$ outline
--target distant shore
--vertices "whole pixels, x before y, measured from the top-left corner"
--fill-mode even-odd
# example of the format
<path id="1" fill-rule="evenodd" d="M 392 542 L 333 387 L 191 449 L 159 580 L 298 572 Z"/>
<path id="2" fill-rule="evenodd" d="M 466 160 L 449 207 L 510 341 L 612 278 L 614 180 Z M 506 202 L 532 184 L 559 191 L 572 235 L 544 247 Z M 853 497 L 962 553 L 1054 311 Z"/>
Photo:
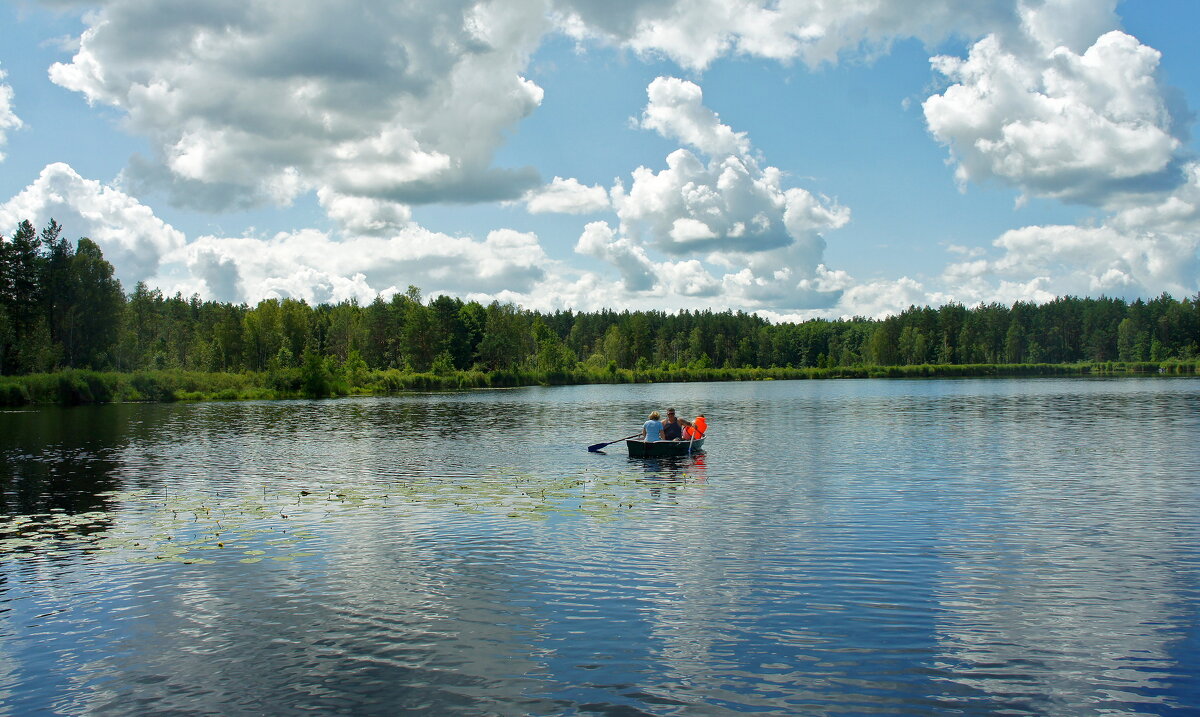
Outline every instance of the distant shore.
<path id="1" fill-rule="evenodd" d="M 176 370 L 153 370 L 128 373 L 82 370 L 0 377 L 0 406 L 59 404 L 68 405 L 126 402 L 257 400 L 334 397 L 356 395 L 388 395 L 410 392 L 553 385 L 656 383 L 717 381 L 813 380 L 830 379 L 885 378 L 1194 375 L 1200 371 L 1200 360 L 1184 361 L 1172 360 L 1160 362 L 1093 362 L 1066 364 L 973 364 L 775 368 L 691 368 L 638 370 L 512 371 L 453 371 L 442 373 L 421 373 L 394 369 L 359 372 L 352 376 L 330 374 L 311 376 L 298 369 L 269 372 L 211 373 Z"/>

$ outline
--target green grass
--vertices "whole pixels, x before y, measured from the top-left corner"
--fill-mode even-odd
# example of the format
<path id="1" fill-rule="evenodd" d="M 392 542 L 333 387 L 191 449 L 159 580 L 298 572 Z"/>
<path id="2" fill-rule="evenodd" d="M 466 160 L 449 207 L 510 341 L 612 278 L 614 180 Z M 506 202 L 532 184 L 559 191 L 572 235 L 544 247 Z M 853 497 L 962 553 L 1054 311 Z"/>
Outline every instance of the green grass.
<path id="1" fill-rule="evenodd" d="M 1064 364 L 1002 364 L 863 366 L 820 368 L 667 368 L 599 370 L 584 368 L 546 372 L 524 370 L 478 371 L 457 371 L 435 374 L 392 369 L 363 372 L 358 378 L 361 385 L 350 385 L 344 376 L 330 375 L 322 382 L 306 382 L 300 368 L 256 373 L 210 373 L 175 370 L 142 371 L 130 373 L 67 370 L 51 373 L 0 377 L 0 405 L 50 404 L 71 405 L 96 403 L 237 400 L 254 400 L 355 395 L 385 395 L 411 391 L 429 391 L 547 385 L 737 381 L 997 376 L 1168 375 L 1197 374 L 1200 361 L 1171 360 L 1162 362 L 1108 362 Z M 306 386 L 318 386 L 319 395 L 305 394 Z"/>

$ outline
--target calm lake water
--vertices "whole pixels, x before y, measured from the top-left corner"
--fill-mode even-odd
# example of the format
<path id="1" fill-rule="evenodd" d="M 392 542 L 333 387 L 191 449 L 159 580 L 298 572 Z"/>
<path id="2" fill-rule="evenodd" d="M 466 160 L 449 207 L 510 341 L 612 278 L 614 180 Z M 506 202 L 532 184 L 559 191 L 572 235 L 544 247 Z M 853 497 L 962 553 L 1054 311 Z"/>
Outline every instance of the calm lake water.
<path id="1" fill-rule="evenodd" d="M 1082 379 L 814 381 L 542 388 L 317 401 L 104 406 L 0 412 L 0 713 L 217 713 L 722 715 L 727 714 L 1166 714 L 1200 712 L 1200 378 Z M 592 454 L 585 447 L 635 432 L 648 411 L 669 406 L 710 419 L 707 452 L 667 462 L 627 458 L 622 443 Z"/>

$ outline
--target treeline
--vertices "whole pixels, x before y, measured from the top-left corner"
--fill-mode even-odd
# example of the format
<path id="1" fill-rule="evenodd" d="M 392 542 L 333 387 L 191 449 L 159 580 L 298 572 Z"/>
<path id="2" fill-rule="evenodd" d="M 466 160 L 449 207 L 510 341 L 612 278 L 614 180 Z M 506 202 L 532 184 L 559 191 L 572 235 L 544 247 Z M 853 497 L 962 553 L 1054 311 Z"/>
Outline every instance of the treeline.
<path id="1" fill-rule="evenodd" d="M 1064 297 L 1045 304 L 914 307 L 888 319 L 815 320 L 776 324 L 740 311 L 539 312 L 496 302 L 486 305 L 443 295 L 426 300 L 416 288 L 362 306 L 354 301 L 313 306 L 295 299 L 268 299 L 253 306 L 201 300 L 198 296 L 167 296 L 140 283 L 126 295 L 96 243 L 82 237 L 73 245 L 61 237 L 61 227 L 52 221 L 40 233 L 27 221 L 0 245 L 0 374 L 17 375 L 81 369 L 127 373 L 160 370 L 232 374 L 266 373 L 307 392 L 299 383 L 342 377 L 352 386 L 368 372 L 393 371 L 403 374 L 528 373 L 543 382 L 565 382 L 628 370 L 660 374 L 717 369 L 827 369 L 878 366 L 1194 361 L 1200 354 L 1200 295 L 1179 300 L 1165 294 L 1151 300 Z"/>

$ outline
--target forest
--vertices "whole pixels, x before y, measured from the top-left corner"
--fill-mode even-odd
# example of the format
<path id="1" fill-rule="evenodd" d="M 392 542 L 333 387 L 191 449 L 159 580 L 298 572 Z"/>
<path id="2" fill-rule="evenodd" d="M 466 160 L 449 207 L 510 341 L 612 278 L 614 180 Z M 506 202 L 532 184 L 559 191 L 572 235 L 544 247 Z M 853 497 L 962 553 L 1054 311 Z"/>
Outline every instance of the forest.
<path id="1" fill-rule="evenodd" d="M 720 378 L 815 377 L 820 371 L 833 376 L 955 374 L 963 371 L 876 371 L 880 367 L 1049 366 L 1178 362 L 1193 372 L 1200 350 L 1200 295 L 1178 299 L 1165 294 L 1150 300 L 1062 297 L 1045 304 L 913 306 L 891 317 L 775 323 L 742 311 L 655 311 L 541 312 L 495 301 L 487 305 L 443 295 L 426 299 L 417 287 L 362 305 L 354 301 L 314 305 L 291 298 L 271 298 L 252 306 L 201 300 L 198 296 L 166 295 L 140 282 L 127 294 L 96 243 L 85 237 L 73 243 L 62 237 L 62 227 L 52 220 L 40 232 L 27 220 L 0 244 L 0 376 L 8 377 L 9 403 L 37 399 L 37 385 L 62 386 L 64 372 L 81 392 L 83 371 L 142 376 L 146 391 L 128 385 L 124 397 L 163 398 L 162 375 L 223 374 L 225 396 L 315 395 L 408 388 Z M 168 388 L 166 398 L 187 392 L 195 377 Z M 106 391 L 93 376 L 90 392 Z M 14 382 L 20 375 L 42 378 Z"/>

